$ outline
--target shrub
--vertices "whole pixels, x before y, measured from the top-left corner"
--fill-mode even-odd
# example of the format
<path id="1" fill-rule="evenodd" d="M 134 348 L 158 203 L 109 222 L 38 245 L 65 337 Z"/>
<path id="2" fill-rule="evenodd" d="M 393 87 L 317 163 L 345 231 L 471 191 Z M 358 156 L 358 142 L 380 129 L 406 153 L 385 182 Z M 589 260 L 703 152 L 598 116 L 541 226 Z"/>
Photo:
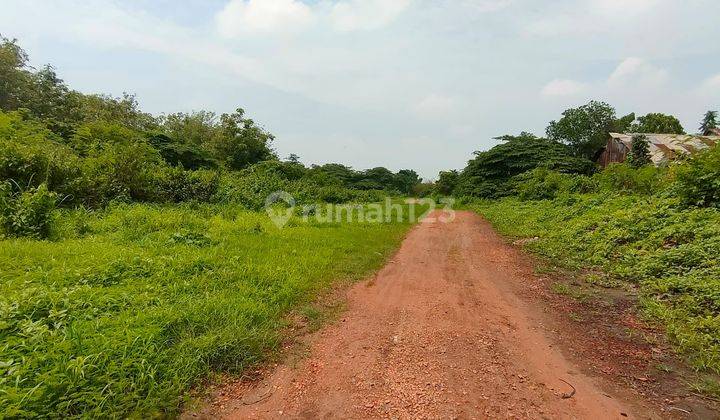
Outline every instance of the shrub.
<path id="1" fill-rule="evenodd" d="M 153 201 L 164 202 L 179 202 L 188 201 L 209 202 L 213 196 L 217 193 L 219 182 L 219 175 L 218 171 L 208 170 L 187 171 L 179 167 L 161 167 L 152 175 L 153 185 Z"/>
<path id="2" fill-rule="evenodd" d="M 552 199 L 556 197 L 559 191 L 568 189 L 567 186 L 569 176 L 544 168 L 538 168 L 515 177 L 515 190 L 521 200 L 535 200 Z"/>
<path id="3" fill-rule="evenodd" d="M 673 191 L 681 200 L 684 205 L 689 206 L 714 207 L 720 207 L 720 147 L 716 146 L 714 148 L 704 151 L 693 156 L 688 159 L 682 164 L 674 167 L 675 177 L 675 183 L 673 187 Z"/>
<path id="4" fill-rule="evenodd" d="M 8 113 L 0 113 L 0 180 L 12 180 L 15 185 L 20 188 L 36 188 L 42 184 L 46 184 L 48 189 L 58 192 L 64 195 L 76 195 L 81 176 L 81 168 L 79 159 L 70 148 L 60 143 L 58 137 L 45 128 L 42 124 L 26 118 L 23 114 L 18 112 Z"/>
<path id="5" fill-rule="evenodd" d="M 11 185 L 6 182 L 0 185 L 0 217 L 5 235 L 17 237 L 48 238 L 54 211 L 57 205 L 57 194 L 50 192 L 46 184 L 42 184 L 38 187 L 19 193 L 13 193 Z"/>
<path id="6" fill-rule="evenodd" d="M 238 172 L 231 172 L 224 174 L 220 177 L 219 185 L 215 200 L 224 203 L 235 203 L 252 210 L 258 210 L 264 207 L 266 198 L 275 191 L 288 191 L 289 182 L 274 174 L 263 173 L 250 170 L 245 170 Z"/>
<path id="7" fill-rule="evenodd" d="M 652 163 L 649 150 L 649 142 L 646 135 L 642 134 L 632 136 L 631 150 L 628 157 L 628 162 L 631 167 L 638 168 L 648 165 Z"/>
<path id="8" fill-rule="evenodd" d="M 633 168 L 626 164 L 611 164 L 603 171 L 594 176 L 602 189 L 609 191 L 616 191 L 626 193 L 635 193 L 649 195 L 656 193 L 664 189 L 668 185 L 667 178 L 667 169 L 653 166 L 646 166 L 639 168 Z"/>
<path id="9" fill-rule="evenodd" d="M 95 207 L 103 205 L 113 199 L 128 200 L 149 201 L 156 196 L 152 181 L 153 174 L 164 166 L 158 152 L 145 143 L 129 142 L 121 142 L 122 143 L 108 144 L 93 148 L 83 163 L 83 181 L 82 190 L 84 203 Z"/>
<path id="10" fill-rule="evenodd" d="M 179 141 L 162 134 L 155 134 L 148 137 L 150 144 L 157 149 L 165 161 L 172 166 L 181 166 L 184 168 L 194 170 L 204 168 L 215 168 L 219 166 L 219 163 L 211 157 L 209 151 L 205 150 L 196 144 L 188 142 Z"/>

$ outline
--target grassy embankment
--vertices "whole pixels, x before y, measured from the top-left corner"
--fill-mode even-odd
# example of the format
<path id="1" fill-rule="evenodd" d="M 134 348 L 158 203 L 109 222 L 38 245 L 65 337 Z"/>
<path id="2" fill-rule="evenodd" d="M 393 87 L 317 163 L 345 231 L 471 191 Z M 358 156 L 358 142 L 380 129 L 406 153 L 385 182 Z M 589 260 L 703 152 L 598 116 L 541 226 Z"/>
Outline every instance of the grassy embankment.
<path id="1" fill-rule="evenodd" d="M 161 206 L 136 204 L 117 206 L 101 212 L 66 211 L 53 223 L 55 240 L 0 239 L 0 417 L 74 416 L 101 417 L 146 417 L 176 414 L 188 389 L 211 372 L 239 372 L 267 356 L 278 345 L 287 311 L 307 303 L 338 279 L 358 279 L 381 266 L 411 226 L 410 222 L 374 223 L 321 223 L 294 218 L 285 229 L 277 229 L 265 214 L 245 211 L 238 206 L 200 205 Z"/>
<path id="2" fill-rule="evenodd" d="M 476 203 L 472 207 L 491 221 L 502 234 L 513 237 L 539 237 L 538 241 L 525 245 L 531 250 L 566 268 L 579 269 L 588 268 L 599 269 L 608 275 L 605 279 L 593 274 L 587 277 L 588 282 L 611 284 L 618 280 L 638 284 L 640 291 L 639 308 L 644 316 L 663 325 L 670 340 L 698 371 L 720 374 L 720 210 L 716 208 L 685 208 L 672 198 L 601 193 L 584 195 L 576 194 L 561 196 L 553 200 L 527 201 L 511 198 Z M 720 389 L 715 380 L 709 379 L 699 387 L 719 395 Z"/>

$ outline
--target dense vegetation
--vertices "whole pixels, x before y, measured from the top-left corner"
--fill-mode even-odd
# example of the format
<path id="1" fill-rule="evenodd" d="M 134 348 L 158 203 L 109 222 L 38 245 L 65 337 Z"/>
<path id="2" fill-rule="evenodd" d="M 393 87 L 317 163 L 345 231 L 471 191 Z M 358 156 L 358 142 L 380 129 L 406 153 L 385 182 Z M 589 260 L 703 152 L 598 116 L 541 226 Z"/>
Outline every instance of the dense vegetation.
<path id="1" fill-rule="evenodd" d="M 271 148 L 275 137 L 247 117 L 243 109 L 220 115 L 206 111 L 170 114 L 156 117 L 141 111 L 135 98 L 128 94 L 119 99 L 102 95 L 87 95 L 70 89 L 49 65 L 37 71 L 28 66 L 28 55 L 13 41 L 0 38 L 0 195 L 1 235 L 14 236 L 29 234 L 43 238 L 49 231 L 45 225 L 52 220 L 49 213 L 56 207 L 102 208 L 112 201 L 167 203 L 190 201 L 236 203 L 251 209 L 261 208 L 268 194 L 278 190 L 288 191 L 301 203 L 323 202 L 375 201 L 388 194 L 409 194 L 420 181 L 415 170 L 402 170 L 395 173 L 383 167 L 357 171 L 340 164 L 305 167 L 294 154 L 282 162 Z"/>
<path id="2" fill-rule="evenodd" d="M 53 225 L 55 240 L 9 239 L 0 242 L 0 346 L 0 417 L 151 417 L 178 412 L 185 390 L 212 371 L 237 372 L 265 357 L 278 343 L 285 312 L 304 303 L 338 279 L 356 279 L 379 267 L 400 241 L 411 223 L 321 223 L 294 218 L 283 230 L 276 228 L 264 213 L 249 212 L 239 205 L 183 204 L 179 205 L 115 204 L 102 211 L 64 211 Z"/>
<path id="3" fill-rule="evenodd" d="M 658 167 L 651 165 L 646 135 L 633 135 L 632 150 L 626 163 L 612 164 L 603 171 L 572 164 L 581 155 L 594 150 L 586 148 L 601 143 L 590 135 L 584 135 L 584 147 L 573 149 L 580 137 L 569 138 L 563 144 L 523 134 L 476 156 L 462 172 L 442 172 L 435 185 L 436 193 L 451 192 L 464 198 L 469 205 L 489 219 L 502 233 L 514 237 L 538 237 L 539 241 L 531 241 L 525 246 L 558 264 L 575 269 L 592 269 L 587 281 L 608 286 L 621 285 L 623 281 L 639 285 L 641 292 L 639 307 L 646 317 L 665 326 L 669 338 L 699 371 L 720 374 L 720 147 L 714 147 Z M 627 130 L 645 131 L 637 126 L 668 128 L 667 131 L 682 132 L 671 117 L 650 114 L 636 123 L 628 120 Z M 608 131 L 614 114 L 595 102 L 591 107 L 600 109 L 603 123 L 588 125 Z M 707 113 L 702 127 L 711 126 L 713 113 Z M 572 124 L 551 123 L 550 132 Z M 491 182 L 502 187 L 491 190 L 484 186 Z M 578 112 L 565 112 L 565 118 Z M 707 389 L 719 389 L 716 383 Z M 582 124 L 587 118 L 583 116 L 578 119 Z"/>
<path id="4" fill-rule="evenodd" d="M 566 174 L 590 175 L 598 170 L 595 162 L 606 144 L 611 132 L 634 133 L 635 140 L 642 142 L 646 133 L 682 134 L 686 132 L 676 117 L 658 113 L 652 113 L 636 118 L 634 112 L 617 119 L 615 108 L 605 103 L 592 101 L 585 105 L 564 111 L 560 119 L 549 123 L 546 131 L 547 137 L 542 138 L 526 132 L 515 135 L 507 135 L 496 137 L 501 143 L 485 151 L 477 151 L 462 171 L 441 171 L 429 194 L 482 198 L 498 198 L 515 194 L 517 182 L 521 182 L 526 173 L 536 168 L 543 168 Z M 709 131 L 716 127 L 715 112 L 711 111 L 704 116 L 701 130 Z M 649 159 L 641 158 L 638 167 L 649 163 Z"/>
<path id="5" fill-rule="evenodd" d="M 205 111 L 154 116 L 141 111 L 134 96 L 87 95 L 68 88 L 49 65 L 37 71 L 28 65 L 28 57 L 16 42 L 0 38 L 0 331 L 0 418 L 130 417 L 145 418 L 177 415 L 187 390 L 211 372 L 238 372 L 266 357 L 278 343 L 287 313 L 309 302 L 336 279 L 355 279 L 378 267 L 410 227 L 409 214 L 376 223 L 322 221 L 304 216 L 322 211 L 322 203 L 368 203 L 411 192 L 421 180 L 413 170 L 393 171 L 380 167 L 359 172 L 341 164 L 304 166 L 295 155 L 281 161 L 273 149 L 274 136 L 251 120 L 242 109 L 219 115 Z M 276 228 L 262 210 L 268 196 L 277 191 L 288 191 L 301 206 L 283 230 Z"/>

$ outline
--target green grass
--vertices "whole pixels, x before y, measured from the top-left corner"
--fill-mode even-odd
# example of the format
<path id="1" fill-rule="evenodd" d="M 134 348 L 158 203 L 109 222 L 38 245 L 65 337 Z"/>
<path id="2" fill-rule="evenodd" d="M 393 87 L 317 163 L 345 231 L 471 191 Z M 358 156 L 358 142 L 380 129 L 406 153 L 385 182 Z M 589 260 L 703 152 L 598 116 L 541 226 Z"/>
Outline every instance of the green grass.
<path id="1" fill-rule="evenodd" d="M 566 195 L 555 200 L 523 201 L 513 198 L 475 203 L 472 207 L 489 219 L 500 232 L 508 236 L 521 238 L 538 236 L 540 240 L 526 244 L 527 248 L 566 268 L 576 269 L 587 268 L 606 273 L 607 277 L 595 276 L 610 286 L 619 281 L 640 285 L 639 305 L 643 315 L 664 325 L 667 335 L 678 350 L 686 355 L 697 370 L 716 374 L 720 373 L 720 210 L 711 208 L 695 208 L 685 209 L 670 198 L 607 194 Z"/>
<path id="2" fill-rule="evenodd" d="M 176 206 L 120 205 L 99 213 L 66 212 L 54 223 L 54 242 L 17 239 L 0 241 L 0 417 L 124 417 L 141 418 L 176 415 L 189 388 L 214 372 L 239 372 L 263 359 L 278 346 L 287 311 L 306 305 L 338 279 L 358 279 L 378 268 L 398 245 L 411 224 L 407 222 L 379 223 L 319 223 L 294 220 L 283 230 L 276 228 L 264 213 L 244 212 L 239 206 L 189 205 Z"/>

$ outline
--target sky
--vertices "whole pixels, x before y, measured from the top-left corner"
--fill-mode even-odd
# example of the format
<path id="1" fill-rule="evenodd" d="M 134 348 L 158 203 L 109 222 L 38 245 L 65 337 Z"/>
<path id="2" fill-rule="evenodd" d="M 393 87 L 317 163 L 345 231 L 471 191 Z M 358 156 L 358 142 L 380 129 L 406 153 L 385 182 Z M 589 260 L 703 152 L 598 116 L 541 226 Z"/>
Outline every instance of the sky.
<path id="1" fill-rule="evenodd" d="M 305 164 L 338 162 L 360 169 L 382 166 L 395 170 L 413 168 L 425 179 L 435 178 L 439 170 L 462 169 L 475 151 L 486 150 L 499 142 L 494 137 L 528 131 L 542 136 L 549 121 L 559 118 L 563 110 L 587 103 L 591 99 L 606 101 L 617 109 L 618 114 L 659 112 L 677 115 L 688 132 L 695 132 L 704 111 L 720 108 L 720 1 L 714 0 L 185 0 L 0 0 L 0 35 L 18 39 L 36 67 L 50 62 L 70 86 L 85 93 L 136 94 L 143 109 L 154 114 L 208 110 L 223 113 L 242 106 L 251 118 L 276 136 L 274 146 L 281 158 L 295 152 Z"/>

